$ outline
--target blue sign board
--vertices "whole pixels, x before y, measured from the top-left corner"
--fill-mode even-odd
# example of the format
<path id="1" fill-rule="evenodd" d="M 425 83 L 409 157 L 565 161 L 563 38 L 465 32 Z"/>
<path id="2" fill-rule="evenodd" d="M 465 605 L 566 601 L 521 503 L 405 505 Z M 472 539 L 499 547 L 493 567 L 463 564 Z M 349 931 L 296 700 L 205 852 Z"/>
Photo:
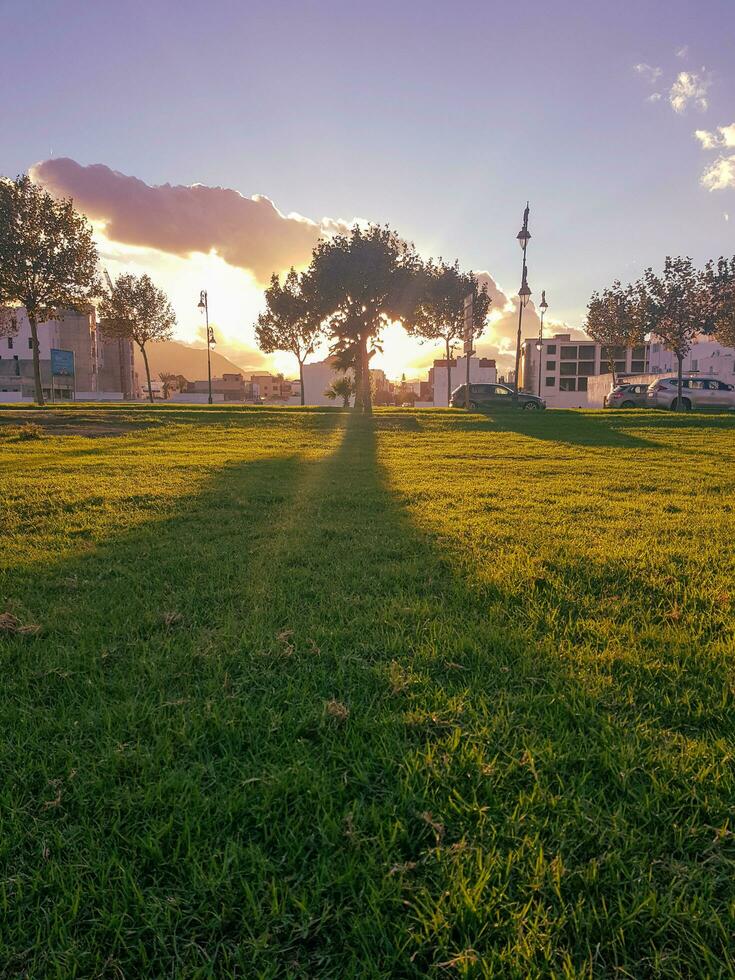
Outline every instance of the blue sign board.
<path id="1" fill-rule="evenodd" d="M 53 377 L 62 376 L 74 377 L 75 373 L 74 358 L 74 351 L 52 348 L 50 352 L 51 356 L 51 373 Z"/>

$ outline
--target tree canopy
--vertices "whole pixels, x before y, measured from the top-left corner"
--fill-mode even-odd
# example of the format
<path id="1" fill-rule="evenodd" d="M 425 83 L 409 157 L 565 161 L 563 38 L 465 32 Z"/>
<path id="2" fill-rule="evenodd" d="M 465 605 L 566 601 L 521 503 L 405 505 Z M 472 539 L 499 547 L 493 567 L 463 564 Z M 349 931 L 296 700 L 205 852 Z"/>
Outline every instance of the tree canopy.
<path id="1" fill-rule="evenodd" d="M 606 354 L 614 384 L 616 379 L 615 364 L 615 347 L 624 347 L 633 346 L 644 342 L 645 327 L 640 300 L 640 290 L 634 286 L 622 286 L 619 280 L 615 280 L 610 287 L 593 293 L 588 304 L 586 321 L 584 327 L 589 336 L 602 345 Z"/>
<path id="2" fill-rule="evenodd" d="M 735 255 L 730 260 L 721 257 L 716 261 L 710 260 L 705 267 L 705 282 L 708 292 L 709 308 L 707 332 L 713 334 L 720 343 L 726 346 L 735 347 Z"/>
<path id="3" fill-rule="evenodd" d="M 128 273 L 118 277 L 103 297 L 99 306 L 99 312 L 104 321 L 104 330 L 107 336 L 129 339 L 136 343 L 142 354 L 146 371 L 149 400 L 153 401 L 150 372 L 146 349 L 147 342 L 170 340 L 176 321 L 175 314 L 166 294 L 155 286 L 147 273 L 140 276 Z"/>
<path id="4" fill-rule="evenodd" d="M 367 413 L 371 411 L 369 361 L 385 325 L 393 320 L 409 324 L 417 304 L 417 290 L 420 262 L 414 248 L 386 226 L 372 225 L 365 229 L 355 224 L 349 235 L 338 235 L 317 243 L 303 287 L 312 309 L 323 323 L 332 342 L 332 352 L 345 355 L 354 362 L 355 387 L 355 407 Z"/>
<path id="5" fill-rule="evenodd" d="M 279 276 L 273 273 L 269 287 L 265 291 L 266 309 L 258 318 L 255 329 L 257 343 L 264 354 L 283 350 L 297 357 L 301 387 L 301 404 L 304 404 L 303 364 L 316 348 L 321 337 L 321 322 L 319 310 L 311 303 L 303 288 L 303 275 L 298 275 L 292 266 L 282 285 Z"/>
<path id="6" fill-rule="evenodd" d="M 84 311 L 100 290 L 97 250 L 92 238 L 92 230 L 85 217 L 75 210 L 71 199 L 57 200 L 32 182 L 26 174 L 12 180 L 0 179 L 0 303 L 24 306 L 31 330 L 36 402 L 44 404 L 40 367 L 37 323 L 62 316 L 65 309 Z"/>
<path id="7" fill-rule="evenodd" d="M 481 286 L 472 272 L 461 272 L 458 262 L 450 265 L 439 258 L 438 263 L 430 259 L 418 272 L 419 287 L 417 301 L 409 329 L 412 334 L 424 340 L 443 341 L 447 363 L 447 405 L 451 400 L 451 359 L 454 349 L 462 337 L 464 329 L 464 305 L 466 297 L 471 295 L 473 299 L 473 335 L 476 340 L 484 331 L 491 302 L 486 285 Z"/>

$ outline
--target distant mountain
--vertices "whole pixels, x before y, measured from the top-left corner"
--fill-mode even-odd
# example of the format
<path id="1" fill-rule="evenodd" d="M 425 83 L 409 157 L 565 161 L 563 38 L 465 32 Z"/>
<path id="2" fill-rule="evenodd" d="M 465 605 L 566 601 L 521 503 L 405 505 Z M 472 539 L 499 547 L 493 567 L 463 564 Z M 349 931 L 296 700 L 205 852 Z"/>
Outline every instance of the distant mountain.
<path id="1" fill-rule="evenodd" d="M 207 378 L 207 355 L 206 348 L 197 348 L 175 341 L 150 342 L 146 347 L 152 380 L 158 380 L 159 374 L 165 372 L 183 375 L 188 381 L 203 380 Z M 241 373 L 247 375 L 257 369 L 241 367 L 222 355 L 213 350 L 211 354 L 212 377 L 221 377 L 223 373 Z M 142 356 L 138 348 L 134 346 L 135 354 L 135 366 L 140 384 L 145 385 L 145 369 Z"/>

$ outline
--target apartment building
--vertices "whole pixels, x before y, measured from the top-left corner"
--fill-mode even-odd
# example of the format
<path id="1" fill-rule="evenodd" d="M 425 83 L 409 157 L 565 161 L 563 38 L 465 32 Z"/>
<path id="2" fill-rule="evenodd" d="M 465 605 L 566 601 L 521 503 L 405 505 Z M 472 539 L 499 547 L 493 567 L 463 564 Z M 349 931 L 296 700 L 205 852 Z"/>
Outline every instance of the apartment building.
<path id="1" fill-rule="evenodd" d="M 520 389 L 541 395 L 549 407 L 585 407 L 588 403 L 589 378 L 610 373 L 608 348 L 589 340 L 573 340 L 570 334 L 557 334 L 541 341 L 541 350 L 537 339 L 525 339 L 522 347 Z M 650 344 L 643 344 L 632 348 L 616 347 L 611 350 L 614 361 L 616 374 L 644 374 L 650 370 Z"/>
<path id="2" fill-rule="evenodd" d="M 136 384 L 131 341 L 106 338 L 102 327 L 97 324 L 94 307 L 84 312 L 67 311 L 58 319 L 38 324 L 37 328 L 42 386 L 45 398 L 50 400 L 72 398 L 80 400 L 129 399 L 135 396 Z M 30 324 L 24 308 L 12 308 L 1 321 L 4 325 L 0 332 L 0 396 L 2 400 L 25 401 L 35 398 L 32 338 Z M 67 351 L 73 354 L 74 376 L 51 376 L 51 350 Z"/>

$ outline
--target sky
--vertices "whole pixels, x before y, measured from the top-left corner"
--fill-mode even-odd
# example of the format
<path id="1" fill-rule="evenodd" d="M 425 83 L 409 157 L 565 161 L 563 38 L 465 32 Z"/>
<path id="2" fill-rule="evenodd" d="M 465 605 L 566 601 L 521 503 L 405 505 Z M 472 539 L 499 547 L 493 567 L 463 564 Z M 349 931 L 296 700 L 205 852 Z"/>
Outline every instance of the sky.
<path id="1" fill-rule="evenodd" d="M 492 322 L 480 350 L 510 364 L 521 261 L 516 237 L 526 200 L 530 202 L 529 282 L 536 302 L 546 289 L 549 329 L 581 329 L 589 294 L 618 278 L 628 281 L 669 254 L 689 254 L 698 261 L 735 251 L 735 5 L 734 0 L 621 0 L 614 4 L 576 0 L 514 2 L 406 0 L 301 0 L 211 0 L 207 4 L 162 0 L 88 3 L 76 0 L 0 0 L 3 52 L 0 62 L 0 175 L 27 171 L 56 194 L 71 194 L 94 223 L 104 263 L 111 273 L 146 270 L 170 293 L 178 317 L 177 336 L 192 343 L 203 336 L 196 301 L 206 287 L 220 350 L 244 366 L 260 366 L 252 332 L 268 272 L 306 263 L 314 240 L 359 220 L 387 222 L 427 256 L 440 256 L 487 275 L 495 301 Z M 391 374 L 422 375 L 437 352 L 390 328 L 380 364 Z M 529 308 L 524 335 L 538 330 L 538 320 Z M 268 362 L 293 374 L 288 356 Z"/>

